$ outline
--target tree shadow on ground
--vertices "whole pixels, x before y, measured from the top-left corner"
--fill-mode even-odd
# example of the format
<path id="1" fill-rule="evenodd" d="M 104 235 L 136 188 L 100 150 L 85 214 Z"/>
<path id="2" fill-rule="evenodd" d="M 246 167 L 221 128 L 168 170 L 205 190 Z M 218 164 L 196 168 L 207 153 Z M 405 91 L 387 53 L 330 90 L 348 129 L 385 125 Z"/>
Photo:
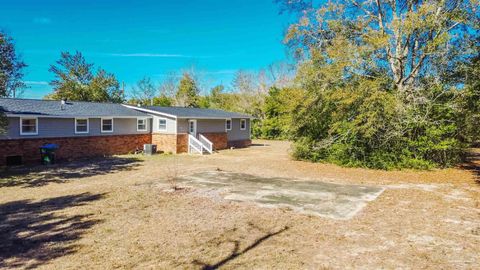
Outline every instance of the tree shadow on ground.
<path id="1" fill-rule="evenodd" d="M 140 166 L 141 159 L 135 158 L 107 157 L 109 158 L 96 158 L 87 160 L 83 160 L 46 166 L 42 165 L 34 166 L 24 166 L 16 168 L 9 168 L 0 172 L 0 188 L 3 187 L 20 186 L 25 188 L 30 187 L 37 187 L 46 185 L 50 183 L 63 183 L 72 179 L 81 178 L 118 172 L 119 171 L 128 171 Z"/>
<path id="2" fill-rule="evenodd" d="M 465 163 L 461 165 L 461 168 L 465 170 L 470 171 L 473 175 L 474 179 L 477 184 L 480 184 L 480 149 L 476 149 L 476 151 L 471 151 L 468 155 Z"/>
<path id="3" fill-rule="evenodd" d="M 192 263 L 197 266 L 200 266 L 202 270 L 212 270 L 217 269 L 221 267 L 227 263 L 248 252 L 260 245 L 261 243 L 270 238 L 279 234 L 280 234 L 289 229 L 289 227 L 287 226 L 279 230 L 273 232 L 269 232 L 265 233 L 262 237 L 258 238 L 252 243 L 240 251 L 240 240 L 230 240 L 227 242 L 233 243 L 234 247 L 228 256 L 222 259 L 215 263 L 211 264 L 206 263 L 199 260 L 194 260 Z M 249 225 L 253 226 L 252 224 Z M 255 228 L 259 229 L 258 227 Z"/>
<path id="4" fill-rule="evenodd" d="M 83 194 L 65 196 L 46 199 L 40 201 L 22 200 L 5 203 L 0 205 L 0 268 L 11 268 L 20 267 L 28 269 L 34 268 L 56 258 L 74 253 L 78 246 L 75 243 L 87 229 L 100 222 L 100 220 L 91 218 L 91 215 L 82 214 L 70 215 L 60 212 L 72 207 L 81 206 L 103 198 L 106 194 L 101 194 L 81 193 Z"/>

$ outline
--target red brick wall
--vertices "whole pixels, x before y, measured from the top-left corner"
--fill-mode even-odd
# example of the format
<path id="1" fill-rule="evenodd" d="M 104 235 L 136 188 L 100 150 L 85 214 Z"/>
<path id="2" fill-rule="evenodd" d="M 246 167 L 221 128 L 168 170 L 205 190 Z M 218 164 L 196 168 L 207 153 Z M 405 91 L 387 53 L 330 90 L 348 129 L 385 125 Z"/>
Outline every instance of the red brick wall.
<path id="1" fill-rule="evenodd" d="M 50 143 L 58 144 L 60 147 L 56 152 L 56 156 L 57 160 L 74 159 L 82 157 L 102 156 L 106 156 L 118 154 L 125 154 L 133 152 L 137 149 L 143 149 L 143 144 L 151 143 L 152 139 L 151 134 L 144 134 L 140 135 L 122 135 L 100 136 L 78 137 L 48 138 L 29 139 L 7 140 L 0 140 L 0 165 L 5 165 L 7 156 L 21 155 L 24 163 L 40 163 L 40 154 L 39 147 L 45 144 Z"/>
<path id="2" fill-rule="evenodd" d="M 216 150 L 226 149 L 227 147 L 227 133 L 226 132 L 222 133 L 200 133 L 213 143 L 213 149 Z"/>
<path id="3" fill-rule="evenodd" d="M 230 141 L 228 143 L 228 147 L 242 148 L 247 147 L 251 145 L 251 141 L 249 138 L 248 140 L 244 140 Z"/>
<path id="4" fill-rule="evenodd" d="M 177 153 L 187 153 L 188 151 L 188 134 L 182 133 L 177 135 L 177 142 L 176 147 Z"/>

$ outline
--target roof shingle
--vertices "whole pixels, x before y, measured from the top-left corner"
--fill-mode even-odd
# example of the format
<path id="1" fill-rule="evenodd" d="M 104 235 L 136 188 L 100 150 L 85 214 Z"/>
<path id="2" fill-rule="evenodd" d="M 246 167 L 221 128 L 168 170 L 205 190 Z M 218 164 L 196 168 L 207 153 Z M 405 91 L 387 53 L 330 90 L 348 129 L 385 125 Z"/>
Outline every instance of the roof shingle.
<path id="1" fill-rule="evenodd" d="M 234 112 L 230 112 L 216 109 L 192 108 L 186 107 L 171 107 L 149 106 L 138 108 L 140 109 L 144 108 L 148 110 L 175 116 L 179 118 L 204 118 L 208 119 L 209 118 L 213 119 L 217 118 L 221 119 L 226 118 L 251 118 L 251 116 L 249 115 Z"/>
<path id="2" fill-rule="evenodd" d="M 9 115 L 31 115 L 51 117 L 131 117 L 143 117 L 148 115 L 146 113 L 130 109 L 120 104 L 108 103 L 85 102 L 73 101 L 67 101 L 63 110 L 61 106 L 61 101 L 55 100 L 18 99 L 16 98 L 0 98 L 0 110 Z"/>

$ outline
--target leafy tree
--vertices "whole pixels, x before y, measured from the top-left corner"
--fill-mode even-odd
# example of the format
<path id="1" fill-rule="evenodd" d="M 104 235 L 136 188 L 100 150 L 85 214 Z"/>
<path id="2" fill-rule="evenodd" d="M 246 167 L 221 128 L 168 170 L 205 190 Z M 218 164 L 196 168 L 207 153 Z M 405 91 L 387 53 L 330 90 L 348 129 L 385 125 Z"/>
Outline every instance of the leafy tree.
<path id="1" fill-rule="evenodd" d="M 156 106 L 163 106 L 165 107 L 172 106 L 174 101 L 173 100 L 172 98 L 162 94 L 163 95 L 158 96 L 153 98 L 153 105 Z"/>
<path id="2" fill-rule="evenodd" d="M 199 90 L 195 81 L 190 74 L 184 73 L 182 78 L 180 81 L 176 95 L 176 105 L 186 107 L 199 107 Z"/>
<path id="3" fill-rule="evenodd" d="M 220 109 L 230 111 L 239 111 L 239 108 L 237 106 L 238 98 L 238 94 L 234 93 L 226 93 L 224 92 L 225 88 L 223 85 L 217 85 L 211 89 L 210 93 L 208 97 L 210 107 L 216 109 Z"/>
<path id="4" fill-rule="evenodd" d="M 463 140 L 469 143 L 480 143 L 480 131 L 479 127 L 480 119 L 480 46 L 477 45 L 476 51 L 476 55 L 466 66 L 462 73 L 465 77 L 465 87 L 462 99 L 458 107 L 461 113 L 459 124 L 462 130 Z"/>
<path id="5" fill-rule="evenodd" d="M 375 77 L 378 72 L 388 75 L 394 88 L 401 92 L 412 92 L 423 76 L 439 76 L 444 68 L 462 60 L 461 53 L 452 58 L 453 48 L 461 48 L 456 52 L 461 52 L 468 39 L 477 34 L 471 29 L 478 20 L 478 1 L 455 0 L 451 1 L 378 0 L 374 1 L 364 0 L 343 0 L 315 5 L 312 1 L 301 1 L 277 0 L 285 10 L 299 14 L 299 20 L 289 27 L 285 40 L 291 46 L 301 55 L 306 53 L 312 57 L 330 62 L 329 66 L 332 72 L 331 81 L 341 80 L 348 76 L 359 75 L 365 77 Z"/>
<path id="6" fill-rule="evenodd" d="M 2 135 L 6 133 L 7 132 L 8 120 L 3 111 L 1 107 L 0 108 L 0 135 Z"/>
<path id="7" fill-rule="evenodd" d="M 49 71 L 55 74 L 55 79 L 50 83 L 54 89 L 53 93 L 45 97 L 51 99 L 64 99 L 80 101 L 109 102 L 120 103 L 124 101 L 124 93 L 120 88 L 117 80 L 114 75 L 100 68 L 97 71 L 95 75 L 93 72 L 93 64 L 87 62 L 81 53 L 77 51 L 74 55 L 67 52 L 62 52 L 61 57 L 56 63 L 56 65 L 51 65 Z"/>
<path id="8" fill-rule="evenodd" d="M 282 88 L 272 87 L 267 95 L 263 109 L 266 118 L 259 124 L 260 128 L 259 133 L 255 136 L 268 139 L 289 139 L 291 135 L 293 123 L 292 122 L 292 118 L 294 111 L 303 103 L 304 92 L 302 89 L 294 88 Z"/>
<path id="9" fill-rule="evenodd" d="M 13 39 L 5 34 L 4 32 L 0 31 L 0 97 L 17 97 L 21 94 L 20 90 L 26 87 L 25 83 L 22 81 L 23 75 L 23 69 L 27 66 L 20 58 L 16 53 L 14 44 Z"/>
<path id="10" fill-rule="evenodd" d="M 461 137 L 463 127 L 458 124 L 461 117 L 460 103 L 464 90 L 460 86 L 465 81 L 455 82 L 443 75 L 471 56 L 465 41 L 479 34 L 471 22 L 478 21 L 476 10 L 478 3 L 467 1 L 366 1 L 344 0 L 334 2 L 290 1 L 280 1 L 287 10 L 299 14 L 298 22 L 291 25 L 284 39 L 301 59 L 295 82 L 307 92 L 302 106 L 295 110 L 293 118 L 294 156 L 300 159 L 331 162 L 346 166 L 357 166 L 387 169 L 408 167 L 421 168 L 452 166 L 460 161 L 465 144 Z"/>

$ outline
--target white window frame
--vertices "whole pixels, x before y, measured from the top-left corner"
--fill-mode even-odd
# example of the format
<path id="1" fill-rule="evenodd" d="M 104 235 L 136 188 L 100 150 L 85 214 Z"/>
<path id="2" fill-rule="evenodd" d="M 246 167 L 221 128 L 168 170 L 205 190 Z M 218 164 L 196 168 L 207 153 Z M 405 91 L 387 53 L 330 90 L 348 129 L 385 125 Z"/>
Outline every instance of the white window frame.
<path id="1" fill-rule="evenodd" d="M 114 119 L 112 118 L 101 118 L 101 133 L 113 133 L 114 129 Z M 111 120 L 111 124 L 112 128 L 111 130 L 104 130 L 103 127 L 104 126 L 103 123 L 104 120 Z"/>
<path id="2" fill-rule="evenodd" d="M 137 126 L 137 131 L 146 131 L 148 130 L 147 123 L 148 123 L 147 118 L 137 118 L 136 124 Z M 139 129 L 139 121 L 143 121 L 144 123 L 145 128 L 143 129 Z"/>
<path id="3" fill-rule="evenodd" d="M 75 118 L 75 134 L 88 134 L 89 132 L 89 118 Z M 77 121 L 80 120 L 86 120 L 86 124 L 87 130 L 85 131 L 80 131 L 80 133 L 77 129 Z"/>
<path id="4" fill-rule="evenodd" d="M 246 130 L 247 128 L 247 120 L 245 119 L 240 119 L 240 130 Z M 245 126 L 246 127 L 242 128 L 242 122 L 246 123 L 245 124 Z"/>
<path id="5" fill-rule="evenodd" d="M 20 135 L 24 136 L 33 135 L 38 135 L 38 118 L 36 117 L 21 117 L 19 122 L 20 124 Z M 35 120 L 36 127 L 36 131 L 34 132 L 23 132 L 23 123 L 22 125 L 23 120 Z"/>
<path id="6" fill-rule="evenodd" d="M 158 124 L 157 129 L 158 131 L 162 131 L 164 132 L 168 130 L 168 126 L 167 128 L 168 123 L 167 118 L 163 118 L 159 117 L 157 123 Z M 165 121 L 165 127 L 164 129 L 160 128 L 160 121 L 163 120 Z"/>
<path id="7" fill-rule="evenodd" d="M 228 131 L 232 130 L 232 119 L 226 119 L 225 122 L 225 130 Z M 230 122 L 230 127 L 228 128 L 227 122 Z"/>

